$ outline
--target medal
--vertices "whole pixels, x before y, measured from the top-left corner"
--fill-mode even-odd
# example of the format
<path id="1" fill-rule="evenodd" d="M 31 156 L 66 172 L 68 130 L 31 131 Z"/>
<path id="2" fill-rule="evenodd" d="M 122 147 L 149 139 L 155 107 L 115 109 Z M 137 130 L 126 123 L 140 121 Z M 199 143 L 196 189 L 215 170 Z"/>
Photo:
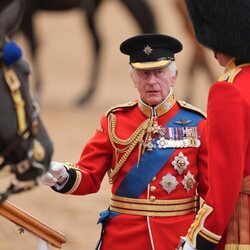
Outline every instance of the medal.
<path id="1" fill-rule="evenodd" d="M 157 140 L 158 148 L 167 148 L 167 144 L 168 144 L 167 140 L 163 137 L 161 137 Z"/>
<path id="2" fill-rule="evenodd" d="M 181 152 L 177 155 L 179 156 L 175 156 L 174 159 L 171 164 L 173 165 L 175 170 L 177 170 L 179 174 L 182 174 L 183 172 L 187 167 L 190 164 L 186 156 Z"/>
<path id="3" fill-rule="evenodd" d="M 186 137 L 183 141 L 183 143 L 185 148 L 188 147 L 189 147 L 189 141 Z"/>
<path id="4" fill-rule="evenodd" d="M 182 179 L 182 183 L 184 187 L 184 188 L 187 192 L 188 193 L 193 187 L 195 182 L 196 182 L 193 175 L 188 171 L 189 172 L 185 175 L 183 181 Z"/>
<path id="5" fill-rule="evenodd" d="M 172 140 L 168 140 L 168 148 L 174 148 L 174 141 Z"/>
<path id="6" fill-rule="evenodd" d="M 178 186 L 178 182 L 175 177 L 176 176 L 170 175 L 172 174 L 168 174 L 162 177 L 162 182 L 161 180 L 160 184 L 164 190 L 170 194 L 174 189 L 175 191 L 177 184 Z"/>
<path id="7" fill-rule="evenodd" d="M 196 147 L 200 147 L 201 143 L 199 139 L 196 139 Z"/>
<path id="8" fill-rule="evenodd" d="M 148 151 L 153 151 L 155 148 L 156 147 L 153 143 L 152 137 L 150 135 L 147 139 L 146 144 L 145 145 Z"/>

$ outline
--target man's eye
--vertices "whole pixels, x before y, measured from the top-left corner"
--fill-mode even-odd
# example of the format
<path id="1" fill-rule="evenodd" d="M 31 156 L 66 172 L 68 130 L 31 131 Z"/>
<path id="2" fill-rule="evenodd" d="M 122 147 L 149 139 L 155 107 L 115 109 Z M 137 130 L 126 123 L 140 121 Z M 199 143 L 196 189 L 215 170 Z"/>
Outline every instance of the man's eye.
<path id="1" fill-rule="evenodd" d="M 157 69 L 159 70 L 155 70 L 157 71 L 154 73 L 159 74 L 163 73 L 163 70 L 161 69 Z"/>
<path id="2" fill-rule="evenodd" d="M 148 71 L 141 71 L 140 74 L 141 72 L 141 76 L 145 78 L 148 77 L 149 73 Z"/>

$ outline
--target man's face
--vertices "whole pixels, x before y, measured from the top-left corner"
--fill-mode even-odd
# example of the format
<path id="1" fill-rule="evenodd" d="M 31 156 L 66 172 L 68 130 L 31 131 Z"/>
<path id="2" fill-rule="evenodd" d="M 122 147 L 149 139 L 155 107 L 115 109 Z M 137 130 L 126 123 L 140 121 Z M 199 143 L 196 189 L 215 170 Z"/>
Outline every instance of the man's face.
<path id="1" fill-rule="evenodd" d="M 147 104 L 151 106 L 154 106 L 159 104 L 166 98 L 169 93 L 170 89 L 174 84 L 176 79 L 177 73 L 177 72 L 173 77 L 170 71 L 167 67 L 161 69 L 147 70 L 143 70 L 133 69 L 131 73 L 131 76 L 135 86 L 138 90 L 140 96 L 143 101 Z"/>

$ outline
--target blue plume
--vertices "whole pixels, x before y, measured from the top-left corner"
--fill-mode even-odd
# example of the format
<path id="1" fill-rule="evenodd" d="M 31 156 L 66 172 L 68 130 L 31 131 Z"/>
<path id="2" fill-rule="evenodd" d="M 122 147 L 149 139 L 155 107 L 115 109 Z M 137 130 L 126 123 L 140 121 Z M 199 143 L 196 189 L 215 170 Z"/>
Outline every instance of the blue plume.
<path id="1" fill-rule="evenodd" d="M 8 66 L 15 63 L 20 59 L 21 59 L 22 55 L 22 51 L 20 47 L 14 42 L 8 42 L 4 45 L 3 52 L 3 59 L 4 63 Z"/>

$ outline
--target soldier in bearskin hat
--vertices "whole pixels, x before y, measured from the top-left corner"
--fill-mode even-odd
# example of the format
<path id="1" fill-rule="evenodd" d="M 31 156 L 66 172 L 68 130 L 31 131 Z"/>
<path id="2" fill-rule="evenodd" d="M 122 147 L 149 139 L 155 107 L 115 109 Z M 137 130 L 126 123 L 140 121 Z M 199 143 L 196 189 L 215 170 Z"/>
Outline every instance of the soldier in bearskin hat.
<path id="1" fill-rule="evenodd" d="M 199 212 L 186 237 L 183 249 L 188 250 L 192 249 L 205 250 L 216 249 L 245 250 L 250 249 L 250 219 L 249 215 L 250 193 L 250 79 L 250 0 L 185 0 L 193 24 L 196 37 L 201 44 L 211 49 L 220 65 L 225 66 L 225 72 L 211 88 L 209 92 L 208 103 L 208 167 L 209 189 L 204 203 Z"/>

